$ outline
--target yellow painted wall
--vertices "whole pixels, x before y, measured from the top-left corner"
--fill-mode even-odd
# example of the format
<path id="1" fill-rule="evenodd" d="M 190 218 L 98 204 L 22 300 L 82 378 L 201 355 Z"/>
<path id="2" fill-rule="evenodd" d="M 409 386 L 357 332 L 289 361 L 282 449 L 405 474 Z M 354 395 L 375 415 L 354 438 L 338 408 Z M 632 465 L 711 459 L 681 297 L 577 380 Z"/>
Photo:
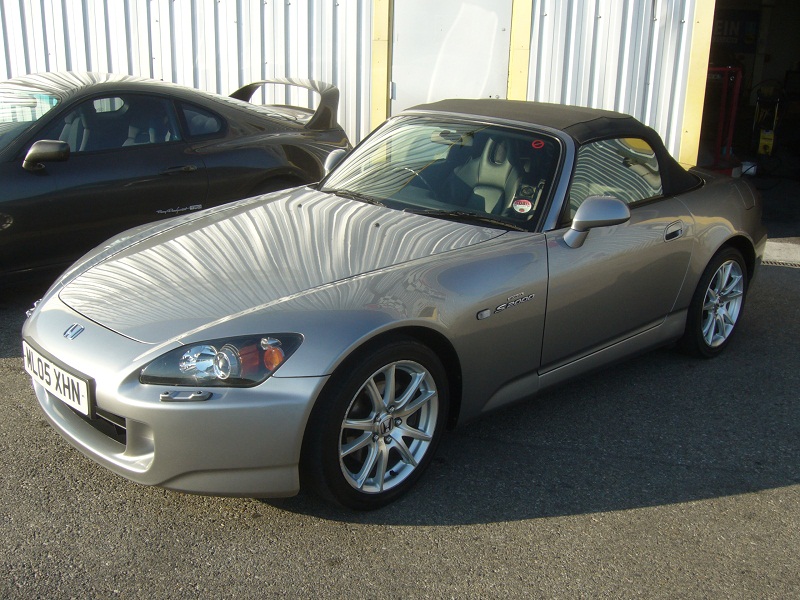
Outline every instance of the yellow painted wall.
<path id="1" fill-rule="evenodd" d="M 508 78 L 507 98 L 511 100 L 525 100 L 527 96 L 529 65 L 531 49 L 530 45 L 533 3 L 529 0 L 513 0 L 510 39 L 509 71 Z"/>
<path id="2" fill-rule="evenodd" d="M 371 71 L 370 126 L 373 130 L 389 117 L 390 107 L 390 101 L 389 90 L 391 79 L 392 45 L 392 30 L 393 0 L 373 0 L 372 58 Z"/>
<path id="3" fill-rule="evenodd" d="M 705 96 L 715 5 L 715 0 L 697 0 L 695 11 L 686 95 L 679 154 L 676 158 L 681 163 L 688 166 L 696 165 L 697 161 L 700 139 L 700 134 Z"/>

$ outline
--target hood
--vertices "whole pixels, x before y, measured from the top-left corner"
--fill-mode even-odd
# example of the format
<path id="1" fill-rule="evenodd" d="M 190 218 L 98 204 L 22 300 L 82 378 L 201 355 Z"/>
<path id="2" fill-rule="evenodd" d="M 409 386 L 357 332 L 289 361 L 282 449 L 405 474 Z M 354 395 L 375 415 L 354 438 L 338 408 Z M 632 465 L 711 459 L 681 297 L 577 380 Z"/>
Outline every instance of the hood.
<path id="1" fill-rule="evenodd" d="M 239 202 L 205 213 L 202 217 L 165 227 L 154 235 L 114 246 L 116 253 L 72 278 L 59 293 L 60 300 L 87 318 L 126 337 L 148 343 L 160 343 L 230 317 L 306 293 L 320 287 L 410 261 L 471 246 L 502 235 L 505 231 L 435 219 L 345 199 L 306 188 L 297 189 Z"/>

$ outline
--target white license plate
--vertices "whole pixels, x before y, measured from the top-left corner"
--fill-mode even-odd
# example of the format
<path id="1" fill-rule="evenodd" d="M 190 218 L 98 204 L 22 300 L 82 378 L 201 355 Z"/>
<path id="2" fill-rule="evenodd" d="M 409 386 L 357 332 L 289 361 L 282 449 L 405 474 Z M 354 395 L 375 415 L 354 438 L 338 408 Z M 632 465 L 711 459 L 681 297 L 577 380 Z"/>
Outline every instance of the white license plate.
<path id="1" fill-rule="evenodd" d="M 29 346 L 23 340 L 24 367 L 26 371 L 35 381 L 39 383 L 53 395 L 82 414 L 90 416 L 89 387 L 87 381 L 61 368 Z"/>

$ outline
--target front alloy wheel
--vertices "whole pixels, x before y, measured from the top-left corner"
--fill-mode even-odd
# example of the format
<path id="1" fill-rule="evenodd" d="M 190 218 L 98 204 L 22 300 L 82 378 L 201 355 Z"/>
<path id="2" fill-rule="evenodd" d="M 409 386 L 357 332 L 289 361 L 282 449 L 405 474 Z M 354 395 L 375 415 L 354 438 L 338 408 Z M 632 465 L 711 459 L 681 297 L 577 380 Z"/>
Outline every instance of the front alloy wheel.
<path id="1" fill-rule="evenodd" d="M 431 350 L 415 342 L 402 340 L 392 343 L 376 351 L 362 353 L 342 367 L 332 378 L 330 388 L 320 399 L 311 416 L 304 441 L 303 471 L 308 483 L 324 496 L 351 508 L 370 509 L 384 506 L 409 490 L 430 461 L 443 429 L 447 411 L 448 393 L 447 382 L 441 362 Z"/>
<path id="2" fill-rule="evenodd" d="M 436 429 L 439 401 L 437 387 L 432 375 L 419 363 L 405 360 L 393 362 L 382 367 L 367 379 L 353 397 L 342 421 L 339 445 L 339 460 L 342 473 L 350 486 L 359 491 L 367 493 L 380 493 L 398 486 L 412 474 L 429 449 Z"/>

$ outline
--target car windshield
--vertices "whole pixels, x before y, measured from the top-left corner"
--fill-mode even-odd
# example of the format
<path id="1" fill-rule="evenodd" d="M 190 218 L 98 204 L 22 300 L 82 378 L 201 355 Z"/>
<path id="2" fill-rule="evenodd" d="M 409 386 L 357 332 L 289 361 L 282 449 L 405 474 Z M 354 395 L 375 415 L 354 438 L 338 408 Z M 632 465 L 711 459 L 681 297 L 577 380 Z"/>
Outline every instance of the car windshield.
<path id="1" fill-rule="evenodd" d="M 14 139 L 58 104 L 58 99 L 54 96 L 43 91 L 15 84 L 0 84 L 0 151 L 4 150 Z"/>
<path id="2" fill-rule="evenodd" d="M 536 226 L 556 177 L 560 151 L 560 141 L 548 134 L 494 125 L 421 116 L 402 116 L 389 121 L 354 150 L 322 183 L 322 190 L 343 196 L 435 217 L 528 231 Z"/>

